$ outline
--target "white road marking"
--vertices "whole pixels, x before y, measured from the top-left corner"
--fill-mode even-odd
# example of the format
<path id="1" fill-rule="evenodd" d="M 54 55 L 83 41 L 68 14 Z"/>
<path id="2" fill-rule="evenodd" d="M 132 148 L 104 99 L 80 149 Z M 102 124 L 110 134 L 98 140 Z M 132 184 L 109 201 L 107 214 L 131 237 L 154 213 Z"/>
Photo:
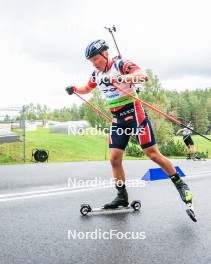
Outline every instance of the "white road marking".
<path id="1" fill-rule="evenodd" d="M 40 191 L 25 192 L 17 193 L 12 193 L 4 194 L 0 195 L 0 202 L 14 201 L 21 200 L 36 198 L 47 197 L 51 196 L 62 195 L 71 193 L 75 193 L 87 191 L 93 191 L 108 188 L 114 188 L 110 185 L 106 186 L 92 187 L 81 187 L 63 188 L 51 189 Z M 202 177 L 208 174 L 210 174 L 211 176 L 211 171 L 204 171 L 200 173 L 200 174 L 197 178 L 202 176 Z M 191 176 L 187 176 L 188 180 L 190 177 L 191 179 L 196 177 L 192 175 L 198 175 L 196 174 L 191 174 Z M 150 183 L 157 182 L 155 181 L 150 181 Z M 146 183 L 149 183 L 149 181 L 146 181 Z"/>
<path id="2" fill-rule="evenodd" d="M 110 186 L 103 186 L 105 187 L 100 186 L 102 187 L 88 188 L 64 188 L 52 189 L 41 191 L 27 192 L 17 193 L 13 193 L 0 195 L 0 202 L 14 201 L 19 200 L 29 199 L 43 197 L 53 196 L 66 194 L 70 193 L 74 193 L 86 191 L 91 191 L 112 187 Z"/>

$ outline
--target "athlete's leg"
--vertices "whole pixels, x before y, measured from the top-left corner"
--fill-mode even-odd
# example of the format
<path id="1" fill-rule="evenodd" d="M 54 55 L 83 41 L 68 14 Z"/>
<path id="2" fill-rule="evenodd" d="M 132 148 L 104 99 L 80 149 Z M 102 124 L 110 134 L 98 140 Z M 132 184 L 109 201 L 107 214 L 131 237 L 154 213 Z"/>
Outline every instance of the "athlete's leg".
<path id="1" fill-rule="evenodd" d="M 110 135 L 109 141 L 110 153 L 110 161 L 112 168 L 113 176 L 116 183 L 117 195 L 114 200 L 113 200 L 109 203 L 105 204 L 104 207 L 106 209 L 112 209 L 116 208 L 120 206 L 128 206 L 128 196 L 125 184 L 125 174 L 122 163 L 124 152 L 124 150 L 128 142 L 129 138 L 129 136 L 124 133 L 118 133 L 118 128 L 122 128 L 117 124 L 112 124 L 112 129 Z"/>
<path id="2" fill-rule="evenodd" d="M 125 181 L 125 174 L 122 163 L 124 152 L 124 150 L 115 148 L 110 148 L 110 161 L 112 168 L 113 176 L 115 180 L 116 181 L 124 183 Z"/>
<path id="3" fill-rule="evenodd" d="M 187 203 L 188 202 L 192 201 L 192 194 L 187 184 L 181 179 L 179 175 L 176 171 L 172 163 L 165 156 L 161 154 L 156 144 L 155 143 L 155 139 L 153 131 L 150 123 L 148 119 L 145 119 L 142 126 L 142 131 L 143 133 L 140 132 L 137 137 L 137 139 L 142 148 L 144 152 L 148 157 L 159 165 L 164 170 L 176 187 L 183 201 Z"/>
<path id="4" fill-rule="evenodd" d="M 151 146 L 151 147 L 144 149 L 144 153 L 152 160 L 158 164 L 166 173 L 170 178 L 176 187 L 183 201 L 187 203 L 192 201 L 192 194 L 188 186 L 180 177 L 176 171 L 173 165 L 171 162 L 169 162 L 171 161 L 161 154 L 156 145 Z"/>
<path id="5" fill-rule="evenodd" d="M 114 200 L 113 200 L 110 202 L 105 204 L 104 207 L 106 209 L 112 209 L 116 208 L 120 206 L 128 206 L 128 195 L 125 184 L 125 175 L 124 170 L 122 165 L 122 161 L 124 152 L 124 150 L 119 149 L 115 148 L 111 148 L 110 151 L 110 160 L 112 168 L 113 174 L 114 179 L 116 183 L 117 195 Z"/>
<path id="6" fill-rule="evenodd" d="M 125 133 L 124 128 L 118 123 L 112 123 L 112 126 L 110 130 L 109 144 L 110 154 L 110 161 L 112 168 L 113 175 L 115 179 L 120 181 L 125 182 L 125 175 L 124 170 L 122 165 L 122 161 L 124 153 L 124 151 L 128 143 L 129 139 L 129 135 Z"/>
<path id="7" fill-rule="evenodd" d="M 193 159 L 200 160 L 202 159 L 198 156 L 196 148 L 194 144 L 192 145 L 190 145 L 191 153 L 193 157 Z"/>
<path id="8" fill-rule="evenodd" d="M 124 150 L 115 148 L 111 148 L 110 151 L 110 161 L 112 168 L 113 176 L 116 182 L 117 181 L 125 183 L 125 173 L 122 165 L 122 161 L 124 153 Z"/>
<path id="9" fill-rule="evenodd" d="M 189 144 L 187 147 L 187 159 L 191 159 L 191 149 Z"/>
<path id="10" fill-rule="evenodd" d="M 192 152 L 191 151 L 191 146 L 192 140 L 190 136 L 185 136 L 184 135 L 183 140 L 187 148 L 187 157 L 185 158 L 190 159 L 191 159 Z"/>
<path id="11" fill-rule="evenodd" d="M 191 154 L 195 154 L 196 153 L 196 149 L 194 145 L 189 145 L 190 152 Z"/>
<path id="12" fill-rule="evenodd" d="M 170 160 L 165 157 L 165 156 L 161 154 L 156 144 L 143 150 L 145 154 L 146 155 L 152 160 L 156 163 L 165 171 L 167 175 L 171 176 L 175 174 L 176 172 L 176 171 L 173 165 L 170 161 Z"/>
<path id="13" fill-rule="evenodd" d="M 193 158 L 194 159 L 200 160 L 200 158 L 197 154 L 197 152 L 196 148 L 194 144 L 194 142 L 191 136 L 189 135 L 190 136 L 186 137 L 184 141 L 189 150 L 188 154 L 187 155 L 187 159 L 191 159 L 191 155 Z"/>

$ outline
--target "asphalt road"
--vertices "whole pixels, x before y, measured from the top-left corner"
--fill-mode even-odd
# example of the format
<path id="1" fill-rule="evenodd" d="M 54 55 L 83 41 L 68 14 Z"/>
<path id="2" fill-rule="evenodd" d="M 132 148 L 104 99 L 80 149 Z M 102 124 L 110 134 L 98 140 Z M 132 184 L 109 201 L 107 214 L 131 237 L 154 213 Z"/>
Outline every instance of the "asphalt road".
<path id="1" fill-rule="evenodd" d="M 104 214 L 100 213 L 86 216 L 81 216 L 79 211 L 81 203 L 88 203 L 93 207 L 98 207 L 112 199 L 116 191 L 112 188 L 93 189 L 67 188 L 67 184 L 70 177 L 80 179 L 92 179 L 96 178 L 107 179 L 112 176 L 108 162 L 96 162 L 44 164 L 5 166 L 0 166 L 0 232 L 1 236 L 0 243 L 0 263 L 5 264 L 34 263 L 38 264 L 86 263 L 157 263 L 179 263 L 190 264 L 211 263 L 211 194 L 210 190 L 211 184 L 211 161 L 174 161 L 174 165 L 179 165 L 188 176 L 185 179 L 194 193 L 194 203 L 198 219 L 197 223 L 192 222 L 185 212 L 185 206 L 180 199 L 176 189 L 169 180 L 158 181 L 147 183 L 145 187 L 128 189 L 130 200 L 139 199 L 143 202 L 140 213 L 128 211 L 108 213 Z M 148 167 L 157 167 L 150 161 L 125 161 L 125 166 L 128 178 L 141 178 Z"/>

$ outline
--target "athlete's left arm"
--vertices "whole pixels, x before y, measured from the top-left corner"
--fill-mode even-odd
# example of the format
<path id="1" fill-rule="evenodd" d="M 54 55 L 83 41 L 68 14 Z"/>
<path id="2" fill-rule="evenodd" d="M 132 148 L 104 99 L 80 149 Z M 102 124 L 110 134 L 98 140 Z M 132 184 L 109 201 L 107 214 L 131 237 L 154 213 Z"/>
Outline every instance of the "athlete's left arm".
<path id="1" fill-rule="evenodd" d="M 131 61 L 125 60 L 121 60 L 119 64 L 119 70 L 121 74 L 119 81 L 122 77 L 122 82 L 129 83 L 141 83 L 148 80 L 148 78 L 146 74 L 145 74 L 139 66 Z"/>

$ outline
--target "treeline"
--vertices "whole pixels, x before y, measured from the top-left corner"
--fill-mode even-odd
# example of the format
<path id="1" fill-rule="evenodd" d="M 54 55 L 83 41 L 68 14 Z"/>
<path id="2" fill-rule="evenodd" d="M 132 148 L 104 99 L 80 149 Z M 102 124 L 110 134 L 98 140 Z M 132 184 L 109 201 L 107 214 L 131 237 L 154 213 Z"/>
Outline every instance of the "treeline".
<path id="1" fill-rule="evenodd" d="M 191 121 L 195 129 L 199 132 L 205 134 L 211 124 L 211 88 L 180 91 L 172 91 L 163 89 L 158 77 L 149 69 L 147 73 L 149 77 L 149 81 L 144 84 L 141 88 L 138 96 L 143 100 L 153 105 L 162 111 L 172 116 L 186 124 Z M 74 104 L 69 108 L 56 109 L 52 111 L 46 106 L 37 105 L 31 104 L 25 106 L 27 119 L 31 120 L 35 120 L 37 119 L 42 120 L 46 119 L 60 121 L 78 120 L 85 119 L 89 121 L 92 126 L 97 126 L 103 128 L 109 126 L 110 123 L 88 106 L 84 104 L 78 106 Z M 166 142 L 166 139 L 171 139 L 175 134 L 175 132 L 180 128 L 159 114 L 150 110 L 145 107 L 150 118 L 157 138 L 158 143 Z M 107 114 L 111 115 L 105 105 L 105 101 L 98 89 L 95 89 L 92 98 L 88 101 L 95 105 L 98 108 Z"/>

